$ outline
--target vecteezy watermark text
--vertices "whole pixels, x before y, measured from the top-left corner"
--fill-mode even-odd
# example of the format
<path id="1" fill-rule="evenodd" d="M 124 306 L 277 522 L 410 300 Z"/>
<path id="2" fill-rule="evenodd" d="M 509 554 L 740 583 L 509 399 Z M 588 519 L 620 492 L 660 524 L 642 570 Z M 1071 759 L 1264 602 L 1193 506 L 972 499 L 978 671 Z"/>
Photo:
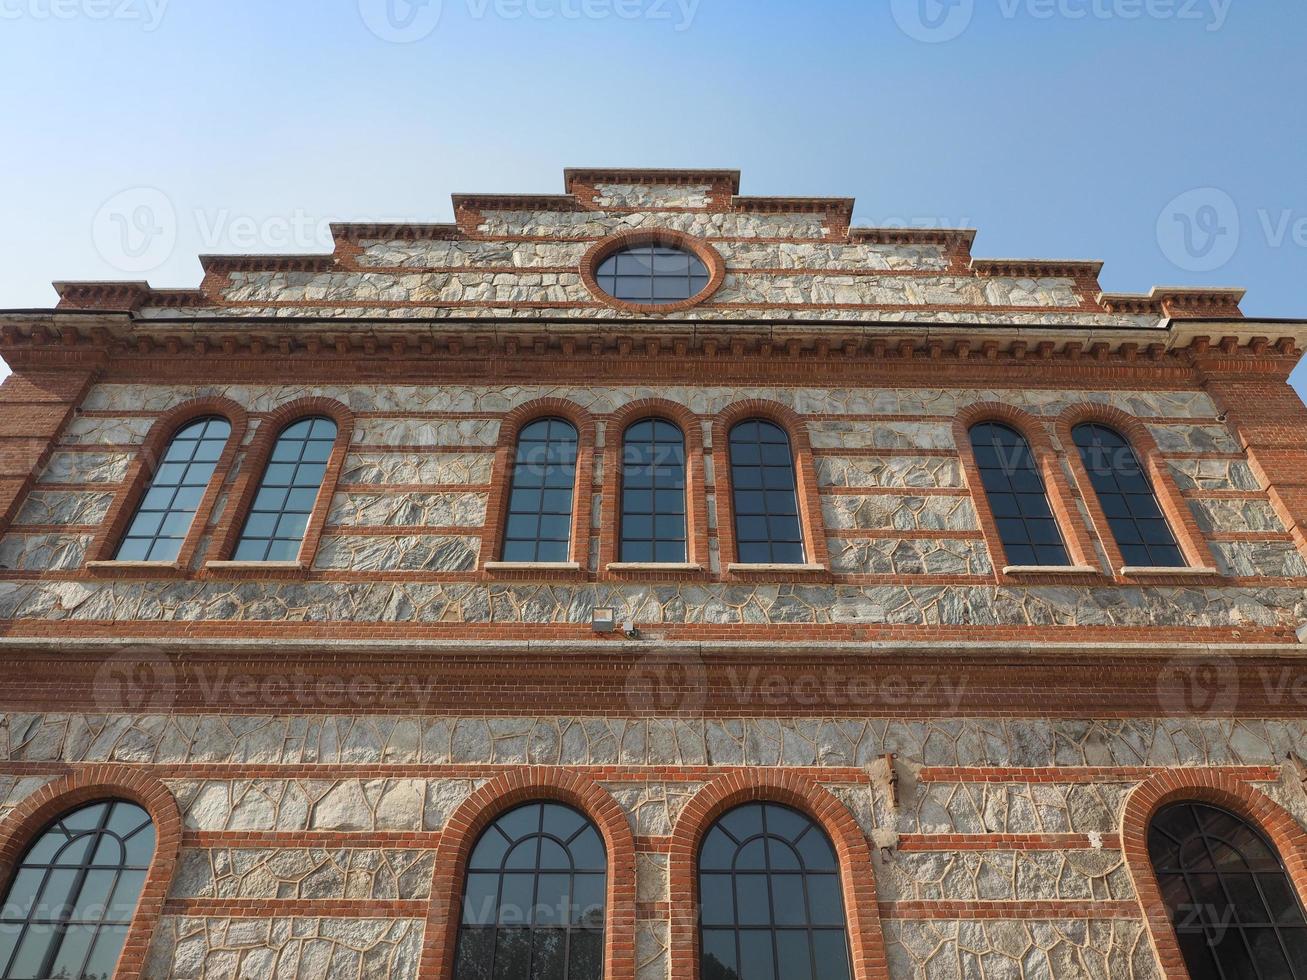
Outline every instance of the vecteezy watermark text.
<path id="1" fill-rule="evenodd" d="M 0 20 L 65 21 L 77 20 L 130 22 L 139 23 L 145 32 L 152 32 L 160 26 L 170 0 L 0 0 Z"/>
<path id="2" fill-rule="evenodd" d="M 526 20 L 600 21 L 607 20 L 641 21 L 669 23 L 677 33 L 688 30 L 696 18 L 700 0 L 460 0 L 467 18 L 476 21 L 494 19 L 509 21 Z M 358 0 L 360 15 L 368 30 L 383 41 L 395 43 L 413 43 L 431 36 L 439 26 L 444 10 L 444 0 Z"/>
<path id="3" fill-rule="evenodd" d="M 188 213 L 180 212 L 167 194 L 157 188 L 136 186 L 113 195 L 98 210 L 92 222 L 93 243 L 100 256 L 115 269 L 127 273 L 145 273 L 160 267 L 173 256 L 184 222 L 188 218 L 202 253 L 281 251 L 316 252 L 330 249 L 333 244 L 329 220 L 298 209 L 283 214 L 259 215 L 240 214 L 225 208 L 195 209 Z"/>
<path id="4" fill-rule="evenodd" d="M 1192 272 L 1210 272 L 1223 267 L 1233 259 L 1242 243 L 1258 236 L 1267 248 L 1276 249 L 1291 247 L 1307 249 L 1307 212 L 1290 208 L 1272 208 L 1262 207 L 1242 209 L 1231 194 L 1217 187 L 1200 187 L 1183 192 L 1168 202 L 1159 215 L 1156 227 L 1157 241 L 1164 256 L 1179 269 Z"/>
<path id="5" fill-rule="evenodd" d="M 1234 0 L 979 0 L 990 3 L 1003 20 L 1013 21 L 1022 18 L 1038 21 L 1066 20 L 1071 21 L 1128 21 L 1151 20 L 1195 23 L 1212 32 L 1220 30 L 1225 24 Z M 956 39 L 966 32 L 975 18 L 978 0 L 891 0 L 891 13 L 900 30 L 913 39 L 928 43 L 942 43 Z"/>

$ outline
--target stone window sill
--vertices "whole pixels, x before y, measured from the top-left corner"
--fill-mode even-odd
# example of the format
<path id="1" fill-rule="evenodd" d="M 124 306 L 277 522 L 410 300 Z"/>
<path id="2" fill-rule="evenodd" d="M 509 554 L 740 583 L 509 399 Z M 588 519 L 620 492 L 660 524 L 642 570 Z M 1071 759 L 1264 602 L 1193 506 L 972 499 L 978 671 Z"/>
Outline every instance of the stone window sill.
<path id="1" fill-rule="evenodd" d="M 482 574 L 491 578 L 573 581 L 585 579 L 586 573 L 580 562 L 519 562 L 489 561 L 482 566 Z"/>
<path id="2" fill-rule="evenodd" d="M 1071 576 L 1094 575 L 1100 574 L 1100 569 L 1090 566 L 1062 566 L 1015 565 L 1003 567 L 1002 571 L 1004 575 L 1013 576 L 1036 575 L 1060 575 Z"/>
<path id="3" fill-rule="evenodd" d="M 86 562 L 84 568 L 90 574 L 97 577 L 120 576 L 147 577 L 176 577 L 182 575 L 185 571 L 179 562 L 172 561 L 94 560 Z"/>
<path id="4" fill-rule="evenodd" d="M 484 563 L 483 568 L 487 571 L 497 572 L 508 571 L 581 571 L 581 565 L 577 562 L 518 562 L 492 561 Z"/>
<path id="5" fill-rule="evenodd" d="M 1166 567 L 1128 566 L 1120 567 L 1120 575 L 1127 577 L 1156 576 L 1190 576 L 1194 577 L 1217 576 L 1221 573 L 1215 568 L 1211 567 Z"/>
<path id="6" fill-rule="evenodd" d="M 823 564 L 754 563 L 729 563 L 726 567 L 727 573 L 740 575 L 773 574 L 802 575 L 828 574 L 829 570 Z"/>
<path id="7" fill-rule="evenodd" d="M 300 561 L 267 561 L 263 562 L 247 561 L 208 561 L 204 567 L 207 572 L 242 574 L 240 573 L 283 572 L 298 572 L 307 570 L 307 565 Z"/>
<path id="8" fill-rule="evenodd" d="M 696 563 L 682 563 L 632 562 L 611 562 L 606 565 L 607 571 L 620 572 L 699 572 L 703 570 L 703 565 Z"/>

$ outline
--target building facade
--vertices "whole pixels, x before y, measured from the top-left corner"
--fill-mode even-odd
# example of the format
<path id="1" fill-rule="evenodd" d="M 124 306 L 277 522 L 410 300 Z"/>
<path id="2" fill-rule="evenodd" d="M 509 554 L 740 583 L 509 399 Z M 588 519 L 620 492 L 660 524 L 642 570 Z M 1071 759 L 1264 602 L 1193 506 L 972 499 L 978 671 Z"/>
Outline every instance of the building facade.
<path id="1" fill-rule="evenodd" d="M 455 195 L 452 225 L 336 225 L 331 255 L 206 257 L 198 290 L 160 290 L 143 283 L 60 283 L 57 309 L 0 313 L 0 352 L 14 372 L 0 389 L 0 853 L 7 898 L 0 920 L 0 976 L 790 980 L 1291 977 L 1307 963 L 1307 716 L 1298 630 L 1307 620 L 1307 410 L 1285 382 L 1307 342 L 1307 323 L 1245 319 L 1236 289 L 1157 289 L 1146 295 L 1102 293 L 1097 262 L 973 259 L 970 231 L 851 228 L 852 200 L 742 197 L 733 171 L 572 170 L 563 196 Z"/>

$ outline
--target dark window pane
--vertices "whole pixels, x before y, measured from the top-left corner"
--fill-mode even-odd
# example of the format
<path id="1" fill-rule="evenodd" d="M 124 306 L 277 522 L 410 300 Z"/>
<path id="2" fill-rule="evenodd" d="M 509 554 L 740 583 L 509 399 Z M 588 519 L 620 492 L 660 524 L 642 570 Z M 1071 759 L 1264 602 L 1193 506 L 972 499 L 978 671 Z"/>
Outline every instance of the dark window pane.
<path id="1" fill-rule="evenodd" d="M 465 929 L 460 932 L 455 971 L 460 980 L 491 980 L 491 963 L 493 958 L 495 945 L 495 931 L 487 929 Z"/>
<path id="2" fill-rule="evenodd" d="M 788 438 L 779 427 L 770 422 L 751 420 L 736 425 L 730 432 L 730 454 L 737 553 L 740 562 L 800 564 L 804 561 L 801 526 L 799 520 L 796 481 Z"/>
<path id="3" fill-rule="evenodd" d="M 559 804 L 530 803 L 501 814 L 482 834 L 474 846 L 464 884 L 463 919 L 455 980 L 480 980 L 489 975 L 510 980 L 545 978 L 552 980 L 597 980 L 602 970 L 602 936 L 605 923 L 606 879 L 602 837 L 581 813 Z M 574 874 L 574 868 L 594 868 Z"/>
<path id="4" fill-rule="evenodd" d="M 622 473 L 621 561 L 681 562 L 685 560 L 686 546 L 683 440 L 679 429 L 661 420 L 652 419 L 637 423 L 626 430 L 623 446 L 624 465 Z M 675 457 L 667 450 L 675 448 Z"/>
<path id="5" fill-rule="evenodd" d="M 212 478 L 216 464 L 230 436 L 230 425 L 226 420 L 214 418 L 191 422 L 175 435 L 140 502 L 115 555 L 121 561 L 174 560 L 180 552 L 181 540 L 193 522 L 195 513 Z M 165 535 L 177 535 L 177 540 L 164 540 Z"/>
<path id="6" fill-rule="evenodd" d="M 1181 802 L 1166 806 L 1153 817 L 1148 837 L 1150 857 L 1191 977 L 1199 979 L 1237 977 L 1252 980 L 1288 980 L 1305 975 L 1301 968 L 1307 920 L 1277 853 L 1256 827 L 1232 813 L 1203 803 Z M 1275 862 L 1275 870 L 1248 871 L 1254 861 L 1260 865 L 1269 858 Z"/>
<path id="7" fill-rule="evenodd" d="M 676 248 L 657 246 L 639 246 L 625 249 L 606 258 L 597 268 L 597 277 L 601 287 L 616 299 L 644 303 L 668 303 L 686 300 L 696 295 L 706 287 L 710 279 L 708 268 L 696 254 Z"/>
<path id="8" fill-rule="evenodd" d="M 1159 506 L 1155 493 L 1130 444 L 1117 431 L 1096 423 L 1085 423 L 1075 427 L 1072 434 L 1093 488 L 1124 558 L 1129 564 L 1156 567 L 1183 567 L 1186 563 L 1172 532 Z"/>
<path id="9" fill-rule="evenodd" d="M 19 864 L 0 913 L 0 971 L 5 977 L 98 976 L 111 973 L 122 945 L 153 854 L 154 835 L 147 813 L 133 803 L 97 802 L 64 815 L 34 842 Z M 135 863 L 130 864 L 124 840 L 141 842 L 130 847 Z"/>
<path id="10" fill-rule="evenodd" d="M 970 441 L 986 495 L 1008 563 L 1013 565 L 1040 564 L 1062 566 L 1071 564 L 1060 531 L 1050 509 L 1044 484 L 1033 453 L 1025 437 L 1010 427 L 997 423 L 982 423 L 970 429 Z"/>
<path id="11" fill-rule="evenodd" d="M 703 980 L 828 980 L 848 980 L 849 970 L 839 877 L 835 870 L 833 850 L 825 834 L 805 814 L 777 804 L 748 803 L 724 814 L 706 836 L 699 857 L 699 882 Z"/>
<path id="12" fill-rule="evenodd" d="M 541 419 L 524 427 L 519 434 L 502 554 L 504 561 L 566 562 L 570 546 L 574 486 L 576 479 L 577 432 L 573 426 L 561 419 Z"/>

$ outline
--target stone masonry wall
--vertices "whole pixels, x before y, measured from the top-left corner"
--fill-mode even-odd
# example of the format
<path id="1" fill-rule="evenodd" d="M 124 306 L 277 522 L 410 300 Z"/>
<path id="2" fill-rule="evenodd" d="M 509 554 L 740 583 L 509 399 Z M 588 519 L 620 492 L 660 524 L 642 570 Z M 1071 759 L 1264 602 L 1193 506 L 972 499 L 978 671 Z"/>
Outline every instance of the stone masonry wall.
<path id="1" fill-rule="evenodd" d="M 591 776 L 625 813 L 637 841 L 638 980 L 669 979 L 667 841 L 693 795 L 714 777 L 740 767 L 807 772 L 848 807 L 871 845 L 893 980 L 944 977 L 1037 980 L 1152 978 L 1160 976 L 1120 841 L 1124 799 L 1148 774 L 1175 767 L 1220 768 L 1266 793 L 1307 823 L 1307 793 L 1293 768 L 1281 768 L 1289 752 L 1307 755 L 1307 722 L 1283 720 L 1161 719 L 1106 720 L 976 719 L 927 722 L 825 718 L 666 720 L 552 717 L 129 715 L 9 714 L 0 723 L 0 766 L 27 774 L 4 779 L 0 817 L 55 774 L 104 761 L 142 767 L 164 782 L 183 811 L 183 849 L 144 975 L 209 979 L 234 976 L 415 977 L 436 852 L 451 811 L 495 774 L 527 764 L 562 765 Z M 897 805 L 885 780 L 884 753 L 895 753 Z"/>

